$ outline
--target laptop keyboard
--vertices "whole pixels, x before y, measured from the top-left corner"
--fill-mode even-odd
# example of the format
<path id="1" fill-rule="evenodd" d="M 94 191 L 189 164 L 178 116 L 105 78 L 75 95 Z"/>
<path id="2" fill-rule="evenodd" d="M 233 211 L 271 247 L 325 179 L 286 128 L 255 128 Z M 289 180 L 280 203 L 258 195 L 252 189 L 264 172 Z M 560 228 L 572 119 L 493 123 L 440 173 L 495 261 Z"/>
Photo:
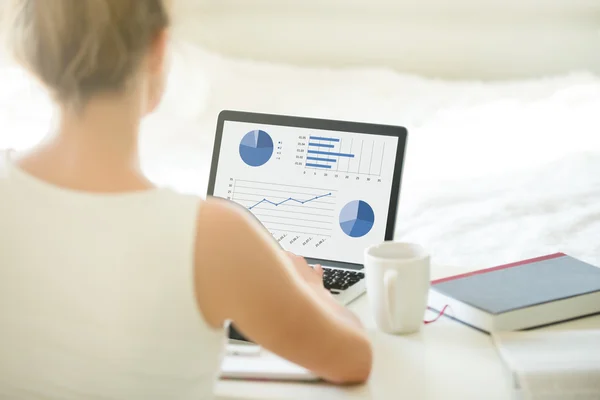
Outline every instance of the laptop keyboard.
<path id="1" fill-rule="evenodd" d="M 323 267 L 323 275 L 324 287 L 328 290 L 334 294 L 338 292 L 343 291 L 354 285 L 365 277 L 364 273 L 356 271 L 333 269 L 327 267 Z"/>

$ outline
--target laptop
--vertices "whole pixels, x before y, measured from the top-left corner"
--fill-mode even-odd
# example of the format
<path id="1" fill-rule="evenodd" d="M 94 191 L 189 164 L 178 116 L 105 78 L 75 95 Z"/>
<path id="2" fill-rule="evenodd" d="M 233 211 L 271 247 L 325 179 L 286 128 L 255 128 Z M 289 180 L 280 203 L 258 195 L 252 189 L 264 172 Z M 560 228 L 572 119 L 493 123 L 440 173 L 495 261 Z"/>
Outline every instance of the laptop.
<path id="1" fill-rule="evenodd" d="M 403 127 L 386 125 L 226 110 L 219 114 L 208 191 L 208 195 L 228 199 L 244 207 L 266 227 L 283 249 L 304 257 L 310 265 L 321 264 L 324 270 L 324 285 L 341 305 L 347 305 L 366 292 L 363 259 L 364 249 L 371 245 L 393 239 L 408 130 Z M 232 325 L 229 336 L 232 343 L 248 341 Z"/>

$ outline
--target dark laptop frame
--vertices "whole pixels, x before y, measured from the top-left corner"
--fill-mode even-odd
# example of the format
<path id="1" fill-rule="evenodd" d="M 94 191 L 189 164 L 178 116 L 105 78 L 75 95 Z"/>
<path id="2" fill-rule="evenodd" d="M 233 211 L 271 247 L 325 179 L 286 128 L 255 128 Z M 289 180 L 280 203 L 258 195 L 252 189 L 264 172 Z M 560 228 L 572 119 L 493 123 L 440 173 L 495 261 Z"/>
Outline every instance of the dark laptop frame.
<path id="1" fill-rule="evenodd" d="M 213 197 L 219 162 L 224 125 L 226 121 L 273 125 L 321 130 L 398 137 L 398 143 L 396 156 L 385 236 L 386 241 L 393 240 L 395 229 L 397 214 L 408 132 L 406 128 L 398 126 L 334 120 L 248 112 L 225 110 L 220 113 L 218 118 L 207 195 Z M 308 264 L 318 264 L 356 270 L 364 269 L 363 264 L 357 264 L 324 259 L 306 258 Z"/>

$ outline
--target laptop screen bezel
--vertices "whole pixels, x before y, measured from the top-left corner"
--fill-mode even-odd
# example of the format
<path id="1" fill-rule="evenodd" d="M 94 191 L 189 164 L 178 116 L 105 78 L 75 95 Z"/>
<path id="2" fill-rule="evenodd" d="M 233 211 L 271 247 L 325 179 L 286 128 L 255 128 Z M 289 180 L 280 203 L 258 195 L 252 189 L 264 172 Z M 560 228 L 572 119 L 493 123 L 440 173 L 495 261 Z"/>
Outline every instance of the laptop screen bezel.
<path id="1" fill-rule="evenodd" d="M 223 134 L 225 122 L 241 122 L 321 130 L 397 137 L 398 141 L 387 220 L 384 241 L 393 240 L 395 230 L 402 178 L 408 133 L 406 127 L 388 125 L 314 118 L 249 112 L 229 110 L 223 110 L 218 116 L 207 195 L 213 196 L 215 187 Z M 360 270 L 364 268 L 363 264 L 351 263 L 325 259 L 310 258 L 305 258 L 309 264 L 318 264 L 356 270 Z"/>

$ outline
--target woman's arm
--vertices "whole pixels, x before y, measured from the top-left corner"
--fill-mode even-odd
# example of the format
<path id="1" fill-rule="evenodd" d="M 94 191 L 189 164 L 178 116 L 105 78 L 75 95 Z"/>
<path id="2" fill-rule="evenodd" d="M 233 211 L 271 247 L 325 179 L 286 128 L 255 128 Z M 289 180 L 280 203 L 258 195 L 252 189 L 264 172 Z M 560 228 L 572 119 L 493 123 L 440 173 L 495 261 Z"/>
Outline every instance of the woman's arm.
<path id="1" fill-rule="evenodd" d="M 319 273 L 312 270 L 301 258 L 290 256 L 280 249 L 270 234 L 245 210 L 229 202 L 212 199 L 203 204 L 199 213 L 196 255 L 196 286 L 198 305 L 206 320 L 215 327 L 223 326 L 225 321 L 232 320 L 245 336 L 269 350 L 312 371 L 325 379 L 335 383 L 353 383 L 364 382 L 370 374 L 372 362 L 372 350 L 368 339 L 358 320 L 349 310 L 337 304 L 330 294 L 322 286 L 322 279 Z"/>
<path id="2" fill-rule="evenodd" d="M 286 254 L 288 254 L 298 272 L 307 283 L 313 288 L 316 295 L 327 305 L 335 310 L 337 316 L 347 319 L 351 323 L 362 329 L 362 324 L 355 314 L 351 312 L 336 301 L 329 291 L 324 288 L 323 283 L 323 271 L 320 265 L 315 266 L 314 270 L 308 266 L 304 258 L 289 252 Z"/>

